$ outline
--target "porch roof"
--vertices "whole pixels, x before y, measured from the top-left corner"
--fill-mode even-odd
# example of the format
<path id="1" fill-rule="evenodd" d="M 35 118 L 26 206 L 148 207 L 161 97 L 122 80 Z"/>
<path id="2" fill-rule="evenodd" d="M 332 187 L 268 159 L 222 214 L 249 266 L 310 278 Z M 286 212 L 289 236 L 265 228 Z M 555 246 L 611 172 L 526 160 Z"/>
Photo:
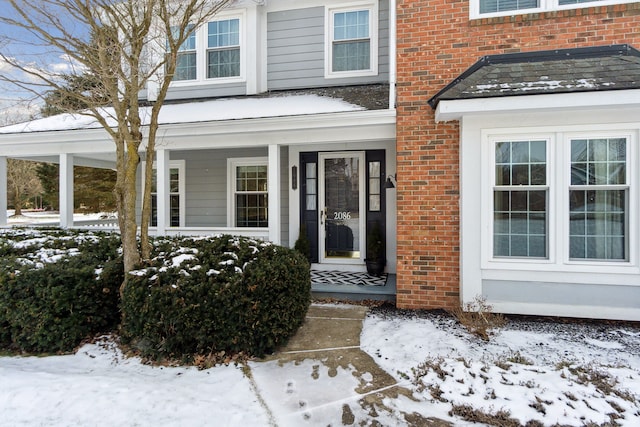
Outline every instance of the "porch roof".
<path id="1" fill-rule="evenodd" d="M 626 44 L 605 46 L 516 53 L 485 56 L 427 101 L 432 108 L 437 108 L 440 101 L 473 99 L 528 95 L 640 89 L 640 51 Z"/>
<path id="2" fill-rule="evenodd" d="M 293 95 L 292 94 L 267 97 L 255 97 L 222 99 L 165 104 L 161 109 L 159 120 L 160 125 L 194 123 L 255 118 L 281 117 L 333 113 L 365 110 L 361 106 L 352 104 L 343 100 L 311 94 Z M 66 113 L 0 128 L 0 134 L 20 134 L 38 132 L 62 131 L 86 129 L 98 129 L 102 126 L 90 115 Z M 113 116 L 113 108 L 107 107 L 101 110 L 103 115 L 114 127 L 116 122 Z M 141 107 L 141 113 L 143 125 L 147 125 L 151 107 Z"/>

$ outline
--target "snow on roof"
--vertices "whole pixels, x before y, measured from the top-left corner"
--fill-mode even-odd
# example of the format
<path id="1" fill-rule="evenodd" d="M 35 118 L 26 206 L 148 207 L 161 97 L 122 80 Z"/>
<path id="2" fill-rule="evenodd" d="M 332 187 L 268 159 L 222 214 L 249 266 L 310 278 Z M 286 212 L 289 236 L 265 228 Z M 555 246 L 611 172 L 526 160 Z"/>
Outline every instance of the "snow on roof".
<path id="1" fill-rule="evenodd" d="M 228 120 L 305 115 L 342 112 L 363 110 L 363 107 L 349 103 L 339 99 L 314 95 L 291 95 L 260 98 L 225 99 L 195 102 L 166 104 L 162 107 L 159 118 L 159 124 L 173 124 Z M 66 113 L 0 128 L 0 134 L 89 129 L 94 129 L 102 127 L 93 117 L 80 114 Z M 109 123 L 114 127 L 116 123 L 112 107 L 106 107 L 103 116 L 109 118 Z M 141 114 L 143 125 L 147 125 L 151 107 L 141 107 Z"/>

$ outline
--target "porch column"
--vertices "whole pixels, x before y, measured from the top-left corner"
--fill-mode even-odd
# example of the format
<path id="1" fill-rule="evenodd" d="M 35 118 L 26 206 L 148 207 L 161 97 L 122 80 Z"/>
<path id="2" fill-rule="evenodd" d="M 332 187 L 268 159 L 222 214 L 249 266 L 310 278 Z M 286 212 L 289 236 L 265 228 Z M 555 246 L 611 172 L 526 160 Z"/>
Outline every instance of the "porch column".
<path id="1" fill-rule="evenodd" d="M 165 149 L 158 149 L 155 154 L 156 160 L 156 174 L 157 214 L 157 235 L 165 235 L 170 215 L 169 193 L 170 179 L 170 171 L 169 166 L 170 160 L 169 151 Z"/>
<path id="2" fill-rule="evenodd" d="M 69 228 L 73 226 L 74 200 L 74 187 L 73 164 L 73 155 L 67 153 L 65 154 L 60 154 L 59 167 L 59 199 L 60 221 L 60 228 Z"/>
<path id="3" fill-rule="evenodd" d="M 276 244 L 281 244 L 281 198 L 280 159 L 281 149 L 280 145 L 272 144 L 268 148 L 268 213 L 269 235 L 269 240 Z"/>
<path id="4" fill-rule="evenodd" d="M 0 156 L 0 226 L 7 226 L 7 156 Z"/>

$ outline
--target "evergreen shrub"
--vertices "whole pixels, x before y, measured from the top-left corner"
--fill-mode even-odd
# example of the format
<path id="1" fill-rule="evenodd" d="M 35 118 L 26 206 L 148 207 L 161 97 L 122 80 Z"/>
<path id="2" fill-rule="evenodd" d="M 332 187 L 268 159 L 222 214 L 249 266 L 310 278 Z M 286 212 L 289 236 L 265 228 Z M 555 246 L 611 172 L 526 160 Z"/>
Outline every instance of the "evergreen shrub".
<path id="1" fill-rule="evenodd" d="M 130 273 L 123 296 L 121 337 L 124 343 L 136 347 L 144 357 L 156 360 L 165 359 L 176 359 L 188 362 L 198 355 L 209 355 L 223 351 L 228 354 L 244 353 L 256 356 L 262 356 L 285 343 L 303 322 L 310 303 L 310 274 L 308 261 L 297 251 L 248 238 L 223 235 L 215 237 L 195 239 L 185 238 L 162 238 L 154 240 L 154 257 L 151 267 Z"/>
<path id="2" fill-rule="evenodd" d="M 124 278 L 119 236 L 105 233 L 18 229 L 4 231 L 0 236 L 0 252 L 2 256 L 0 263 L 0 348 L 16 351 L 43 353 L 66 352 L 72 351 L 83 340 L 96 334 L 113 330 L 119 322 L 118 289 Z"/>

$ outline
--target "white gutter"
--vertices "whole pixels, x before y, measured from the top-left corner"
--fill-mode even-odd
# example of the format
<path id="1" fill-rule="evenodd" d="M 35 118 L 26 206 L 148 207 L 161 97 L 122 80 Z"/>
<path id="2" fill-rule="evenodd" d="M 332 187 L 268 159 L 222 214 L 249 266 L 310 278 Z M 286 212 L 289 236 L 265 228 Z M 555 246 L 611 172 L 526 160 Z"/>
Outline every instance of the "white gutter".
<path id="1" fill-rule="evenodd" d="M 389 0 L 389 109 L 396 109 L 396 51 L 397 41 L 396 37 L 397 27 L 396 18 L 397 14 L 396 7 L 396 0 Z"/>

